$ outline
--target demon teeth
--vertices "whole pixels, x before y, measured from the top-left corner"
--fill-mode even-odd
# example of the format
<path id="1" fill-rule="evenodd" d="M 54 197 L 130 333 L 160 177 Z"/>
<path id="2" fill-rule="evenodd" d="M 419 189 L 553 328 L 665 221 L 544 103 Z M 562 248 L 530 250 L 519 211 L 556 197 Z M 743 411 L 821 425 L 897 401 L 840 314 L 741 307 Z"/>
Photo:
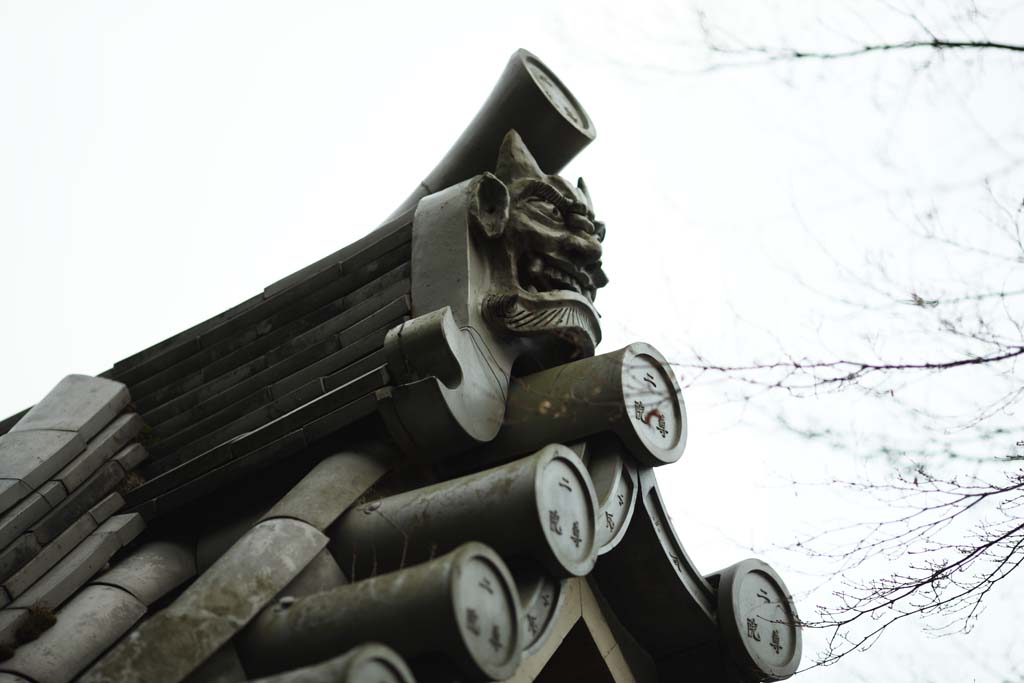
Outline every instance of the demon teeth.
<path id="1" fill-rule="evenodd" d="M 593 296 L 586 293 L 593 290 L 592 284 L 586 273 L 577 273 L 566 270 L 559 264 L 541 255 L 533 255 L 528 257 L 525 267 L 520 270 L 522 286 L 524 290 L 530 293 L 542 293 L 560 291 L 570 291 L 589 296 L 593 300 Z"/>

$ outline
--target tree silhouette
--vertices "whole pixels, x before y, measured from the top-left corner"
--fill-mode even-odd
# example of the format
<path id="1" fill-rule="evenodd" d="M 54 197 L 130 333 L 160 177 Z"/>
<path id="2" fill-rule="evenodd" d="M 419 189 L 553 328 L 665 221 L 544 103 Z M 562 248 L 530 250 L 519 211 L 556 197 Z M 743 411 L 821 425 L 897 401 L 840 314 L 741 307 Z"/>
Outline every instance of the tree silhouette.
<path id="1" fill-rule="evenodd" d="M 993 588 L 1024 563 L 1024 436 L 1019 413 L 1024 401 L 1024 149 L 1024 124 L 996 142 L 1004 149 L 973 183 L 968 221 L 960 196 L 952 203 L 941 185 L 929 191 L 927 200 L 891 216 L 908 234 L 905 251 L 850 266 L 848 254 L 836 255 L 823 239 L 820 254 L 832 264 L 841 289 L 826 295 L 832 311 L 864 322 L 865 338 L 858 351 L 788 351 L 798 345 L 777 330 L 780 350 L 739 363 L 696 348 L 682 369 L 689 383 L 723 379 L 733 384 L 744 402 L 778 394 L 813 400 L 831 394 L 864 397 L 893 419 L 872 433 L 855 435 L 819 421 L 778 416 L 784 427 L 805 438 L 819 440 L 860 457 L 884 458 L 893 465 L 893 475 L 885 481 L 835 480 L 829 483 L 873 497 L 892 512 L 886 520 L 862 521 L 793 543 L 791 549 L 835 566 L 833 600 L 805 619 L 805 626 L 828 630 L 828 644 L 815 663 L 824 666 L 874 643 L 890 625 L 913 616 L 925 617 L 925 627 L 940 632 L 972 628 Z M 972 2 L 938 8 L 922 4 L 882 5 L 893 20 L 882 29 L 866 21 L 842 32 L 825 18 L 795 40 L 784 37 L 785 21 L 780 18 L 778 43 L 743 38 L 746 29 L 711 7 L 697 13 L 710 58 L 708 72 L 729 68 L 786 68 L 789 82 L 798 64 L 815 63 L 824 74 L 839 60 L 885 60 L 883 68 L 904 72 L 907 79 L 952 60 L 985 68 L 987 55 L 995 55 L 1009 74 L 1024 67 L 1024 45 L 999 38 L 1012 30 L 1003 20 L 1011 8 L 983 8 Z M 926 277 L 908 277 L 902 262 L 928 254 L 933 266 Z M 943 394 L 942 408 L 935 408 L 937 392 Z M 795 274 L 811 291 L 819 288 Z M 904 427 L 894 434 L 894 421 Z"/>

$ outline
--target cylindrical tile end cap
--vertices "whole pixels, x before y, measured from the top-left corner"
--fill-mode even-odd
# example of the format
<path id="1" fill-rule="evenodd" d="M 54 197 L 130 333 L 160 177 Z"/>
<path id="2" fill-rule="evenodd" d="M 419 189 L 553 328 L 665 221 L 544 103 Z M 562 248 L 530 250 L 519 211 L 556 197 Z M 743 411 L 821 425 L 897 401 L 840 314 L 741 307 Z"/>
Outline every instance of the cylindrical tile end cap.
<path id="1" fill-rule="evenodd" d="M 522 636 L 520 628 L 521 612 L 518 593 L 509 570 L 497 553 L 484 544 L 472 542 L 463 545 L 454 551 L 451 579 L 451 591 L 459 632 L 471 661 L 466 663 L 476 669 L 487 680 L 504 680 L 514 674 L 521 660 Z"/>
<path id="2" fill-rule="evenodd" d="M 778 681 L 792 676 L 799 666 L 802 650 L 802 637 L 798 617 L 789 592 L 779 575 L 765 562 L 755 559 L 746 559 L 719 572 L 718 591 L 718 621 L 723 639 L 735 665 L 753 681 Z"/>
<path id="3" fill-rule="evenodd" d="M 596 562 L 598 551 L 596 522 L 598 505 L 593 483 L 584 464 L 572 450 L 560 444 L 550 444 L 536 454 L 535 491 L 541 527 L 553 561 L 548 563 L 548 570 L 560 576 L 585 576 L 592 570 Z"/>
<path id="4" fill-rule="evenodd" d="M 621 364 L 621 377 L 622 397 L 627 412 L 629 429 L 619 430 L 619 435 L 644 466 L 658 466 L 675 462 L 682 456 L 687 440 L 687 415 L 680 388 L 668 361 L 653 347 L 645 343 L 634 343 L 623 349 Z"/>

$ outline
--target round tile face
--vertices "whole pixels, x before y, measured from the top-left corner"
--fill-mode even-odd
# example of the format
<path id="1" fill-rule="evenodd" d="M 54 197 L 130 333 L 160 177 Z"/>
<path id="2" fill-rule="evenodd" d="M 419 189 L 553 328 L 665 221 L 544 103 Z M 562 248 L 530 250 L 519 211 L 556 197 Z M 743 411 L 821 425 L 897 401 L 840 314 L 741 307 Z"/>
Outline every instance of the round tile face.
<path id="1" fill-rule="evenodd" d="M 518 612 L 515 602 L 517 598 L 506 578 L 496 568 L 491 559 L 481 555 L 472 555 L 457 564 L 453 589 L 458 623 L 471 657 L 483 671 L 493 675 L 502 674 L 506 666 L 518 657 L 521 644 L 519 635 Z"/>
<path id="2" fill-rule="evenodd" d="M 626 470 L 625 463 L 620 462 L 621 471 L 609 493 L 605 498 L 598 514 L 597 537 L 598 547 L 602 553 L 614 547 L 624 534 L 636 501 L 637 489 L 633 474 Z"/>
<path id="3" fill-rule="evenodd" d="M 626 410 L 634 430 L 644 443 L 654 454 L 671 452 L 678 446 L 685 433 L 685 415 L 675 383 L 668 375 L 663 365 L 650 355 L 641 353 L 625 357 L 622 369 L 622 389 Z M 674 461 L 678 456 L 667 457 L 666 462 Z"/>
<path id="4" fill-rule="evenodd" d="M 595 507 L 590 488 L 580 469 L 566 458 L 555 456 L 542 465 L 538 483 L 539 491 L 538 500 L 543 531 L 549 545 L 563 567 L 576 576 L 584 574 L 592 568 L 595 544 Z"/>
<path id="5" fill-rule="evenodd" d="M 549 71 L 545 66 L 534 58 L 527 57 L 525 63 L 530 74 L 549 100 L 567 120 L 571 121 L 579 130 L 588 131 L 591 127 L 590 122 L 582 107 L 554 74 Z"/>
<path id="6" fill-rule="evenodd" d="M 799 657 L 801 647 L 800 635 L 795 624 L 795 616 L 786 597 L 780 590 L 778 585 L 769 574 L 755 569 L 738 578 L 732 592 L 735 624 L 740 640 L 756 667 L 768 675 L 788 675 L 798 662 L 793 661 Z"/>
<path id="7" fill-rule="evenodd" d="M 524 649 L 528 650 L 538 646 L 542 643 L 550 626 L 554 620 L 562 593 L 565 580 L 544 575 L 537 577 L 537 582 L 533 589 L 530 602 L 524 605 L 523 618 Z"/>

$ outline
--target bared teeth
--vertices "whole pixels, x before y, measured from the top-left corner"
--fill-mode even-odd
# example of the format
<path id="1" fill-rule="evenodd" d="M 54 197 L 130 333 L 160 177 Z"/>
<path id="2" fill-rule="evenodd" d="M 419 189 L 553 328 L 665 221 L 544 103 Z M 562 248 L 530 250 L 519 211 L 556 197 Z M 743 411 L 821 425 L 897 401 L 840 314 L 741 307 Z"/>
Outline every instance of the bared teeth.
<path id="1" fill-rule="evenodd" d="M 564 269 L 558 264 L 539 254 L 528 254 L 525 259 L 525 268 L 521 268 L 521 282 L 524 290 L 530 293 L 542 293 L 558 291 L 571 291 L 587 296 L 593 301 L 594 294 L 590 280 L 585 274 L 573 272 Z"/>

